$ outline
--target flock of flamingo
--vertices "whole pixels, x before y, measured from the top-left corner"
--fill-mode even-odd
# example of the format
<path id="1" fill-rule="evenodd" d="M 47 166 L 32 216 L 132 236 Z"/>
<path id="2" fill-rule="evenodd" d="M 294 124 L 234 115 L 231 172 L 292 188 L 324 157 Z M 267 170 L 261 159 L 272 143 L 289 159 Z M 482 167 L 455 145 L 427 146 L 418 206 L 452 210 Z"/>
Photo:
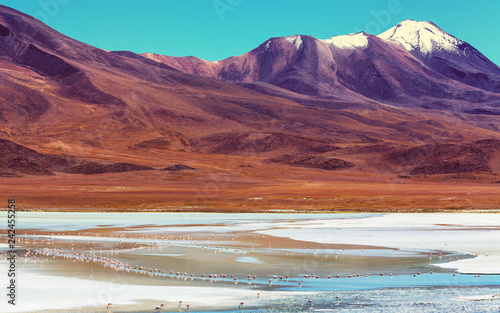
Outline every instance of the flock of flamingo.
<path id="1" fill-rule="evenodd" d="M 125 248 L 121 240 L 116 243 L 121 247 L 108 250 L 96 250 L 92 248 L 85 249 L 89 251 L 75 251 L 73 239 L 65 240 L 60 236 L 58 240 L 53 233 L 51 236 L 29 236 L 26 233 L 25 236 L 18 237 L 18 243 L 28 245 L 41 245 L 44 247 L 36 248 L 25 248 L 24 259 L 34 261 L 47 261 L 51 258 L 60 258 L 69 259 L 73 262 L 92 262 L 117 271 L 125 271 L 140 274 L 146 274 L 150 276 L 167 277 L 183 280 L 197 280 L 213 282 L 231 282 L 238 285 L 239 278 L 235 275 L 217 274 L 213 273 L 196 275 L 192 273 L 188 273 L 179 271 L 169 271 L 161 269 L 137 265 L 131 265 L 116 258 L 109 257 L 110 252 L 111 254 L 125 250 L 131 250 Z M 137 248 L 144 247 L 160 247 L 164 244 L 159 240 L 158 235 L 153 235 L 141 234 L 131 238 L 146 240 L 153 240 L 148 243 L 127 242 Z M 319 279 L 320 275 L 310 274 L 305 274 L 300 277 L 295 277 L 297 287 L 301 288 L 304 282 L 312 280 Z M 258 279 L 256 275 L 247 274 L 246 279 L 248 284 L 254 284 L 254 290 L 259 285 L 265 286 L 264 280 L 268 278 Z M 275 275 L 268 280 L 268 286 L 271 287 L 274 282 L 288 281 L 292 278 L 288 275 L 281 276 Z M 163 240 L 192 240 L 192 236 L 188 235 L 177 236 L 167 235 Z M 333 279 L 331 278 L 358 278 L 361 274 L 351 274 L 346 276 L 336 275 L 329 275 L 321 278 Z M 203 250 L 206 248 L 213 249 L 217 254 L 227 248 L 216 246 L 218 247 L 201 246 Z M 124 239 L 128 237 L 122 234 L 110 234 L 109 237 Z M 158 312 L 165 310 L 166 305 L 163 303 L 153 309 Z M 50 247 L 58 242 L 68 246 L 68 248 L 62 248 Z M 234 249 L 235 252 L 244 254 L 248 252 L 242 249 Z M 95 240 L 87 239 L 87 245 L 95 244 Z M 306 306 L 313 306 L 313 300 L 309 300 Z M 243 309 L 244 302 L 240 302 L 238 308 Z M 107 308 L 108 310 L 112 308 L 112 303 L 108 303 Z M 190 310 L 190 304 L 184 304 L 185 308 Z M 364 277 L 369 278 L 371 273 L 365 273 Z M 183 302 L 179 300 L 178 307 L 180 309 Z M 415 277 L 422 274 L 419 272 L 412 275 Z M 437 257 L 441 258 L 443 254 L 439 253 Z M 337 296 L 335 300 L 340 301 L 340 297 Z M 207 240 L 215 240 L 208 236 Z M 90 276 L 94 274 L 90 269 Z M 256 298 L 261 297 L 258 292 Z M 380 276 L 384 276 L 384 273 L 379 273 Z M 168 241 L 166 245 L 172 245 Z M 432 258 L 432 252 L 428 256 Z M 394 276 L 390 272 L 388 276 Z M 357 295 L 355 300 L 360 299 Z M 130 235 L 127 239 L 131 239 Z M 434 274 L 431 270 L 430 274 Z"/>

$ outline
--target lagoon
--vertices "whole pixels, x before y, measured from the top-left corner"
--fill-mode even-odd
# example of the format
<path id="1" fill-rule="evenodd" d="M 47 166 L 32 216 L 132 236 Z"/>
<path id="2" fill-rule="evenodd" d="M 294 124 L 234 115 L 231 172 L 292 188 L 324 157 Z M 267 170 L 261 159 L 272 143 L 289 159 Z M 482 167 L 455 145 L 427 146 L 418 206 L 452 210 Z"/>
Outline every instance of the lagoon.
<path id="1" fill-rule="evenodd" d="M 500 249 L 495 239 L 500 237 L 500 215 L 487 213 L 435 214 L 348 214 L 230 213 L 115 213 L 17 212 L 17 231 L 19 255 L 18 305 L 14 308 L 0 302 L 1 312 L 65 311 L 106 312 L 106 303 L 114 303 L 108 312 L 154 312 L 155 307 L 164 302 L 165 311 L 188 311 L 192 312 L 213 311 L 289 312 L 318 311 L 401 312 L 401 306 L 408 307 L 407 312 L 455 312 L 464 306 L 475 311 L 497 311 L 500 304 Z M 6 271 L 6 257 L 0 257 L 0 271 Z M 57 298 L 68 286 L 73 290 L 63 299 Z M 0 220 L 6 221 L 6 212 L 0 212 Z M 244 302 L 243 308 L 238 310 L 239 302 Z M 5 255 L 6 247 L 0 246 Z"/>

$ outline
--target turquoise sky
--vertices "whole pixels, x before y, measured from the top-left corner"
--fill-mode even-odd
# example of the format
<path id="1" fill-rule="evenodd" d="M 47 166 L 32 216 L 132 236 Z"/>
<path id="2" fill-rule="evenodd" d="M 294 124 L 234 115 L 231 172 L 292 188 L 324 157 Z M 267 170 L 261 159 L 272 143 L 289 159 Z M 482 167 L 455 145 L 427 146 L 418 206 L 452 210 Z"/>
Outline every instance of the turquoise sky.
<path id="1" fill-rule="evenodd" d="M 472 44 L 495 63 L 500 65 L 500 18 L 500 0 L 483 1 L 373 0 L 344 1 L 330 0 L 311 0 L 307 1 L 289 0 L 145 0 L 139 1 L 125 0 L 0 0 L 0 4 L 6 5 L 38 18 L 57 30 L 71 37 L 103 49 L 112 50 L 130 50 L 138 53 L 152 52 L 176 56 L 194 55 L 209 60 L 217 60 L 247 52 L 271 37 L 299 34 L 311 35 L 321 39 L 363 30 L 369 33 L 378 34 L 407 18 L 432 21 L 449 33 Z"/>

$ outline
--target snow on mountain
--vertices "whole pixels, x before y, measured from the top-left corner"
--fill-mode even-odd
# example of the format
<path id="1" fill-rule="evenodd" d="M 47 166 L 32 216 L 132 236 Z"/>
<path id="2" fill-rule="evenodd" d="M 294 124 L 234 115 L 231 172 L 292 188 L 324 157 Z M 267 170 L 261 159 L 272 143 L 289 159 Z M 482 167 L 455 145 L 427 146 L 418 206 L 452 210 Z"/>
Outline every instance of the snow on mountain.
<path id="1" fill-rule="evenodd" d="M 285 40 L 290 43 L 294 45 L 298 49 L 302 46 L 303 42 L 301 36 L 299 35 L 296 35 L 292 36 L 284 37 Z"/>
<path id="2" fill-rule="evenodd" d="M 464 43 L 464 42 L 445 32 L 433 23 L 428 21 L 418 21 L 406 19 L 390 29 L 378 35 L 379 38 L 401 45 L 410 52 L 417 51 L 423 54 L 428 54 L 438 50 L 443 50 L 449 52 L 460 54 L 462 52 L 458 47 Z"/>
<path id="3" fill-rule="evenodd" d="M 346 35 L 335 36 L 321 41 L 325 42 L 328 46 L 333 46 L 340 49 L 347 49 L 352 50 L 358 48 L 363 48 L 367 47 L 368 43 L 368 38 L 366 34 L 362 32 L 354 33 Z"/>
<path id="4" fill-rule="evenodd" d="M 172 57 L 149 54 L 142 54 L 146 57 L 175 68 L 184 73 L 206 76 L 238 83 L 250 83 L 261 82 L 303 95 L 353 101 L 362 101 L 371 100 L 400 105 L 433 107 L 433 103 L 440 108 L 465 109 L 471 101 L 476 103 L 498 101 L 498 95 L 485 94 L 473 87 L 500 94 L 500 69 L 472 46 L 447 33 L 431 22 L 422 22 L 411 20 L 405 20 L 378 36 L 362 32 L 336 36 L 322 40 L 306 35 L 299 35 L 271 38 L 252 51 L 216 62 L 210 62 L 192 57 Z"/>
<path id="5" fill-rule="evenodd" d="M 447 77 L 465 84 L 489 91 L 500 93 L 500 68 L 471 45 L 447 33 L 433 23 L 428 21 L 423 22 L 407 19 L 381 34 L 378 37 L 384 40 L 400 45 L 420 60 L 431 69 Z"/>

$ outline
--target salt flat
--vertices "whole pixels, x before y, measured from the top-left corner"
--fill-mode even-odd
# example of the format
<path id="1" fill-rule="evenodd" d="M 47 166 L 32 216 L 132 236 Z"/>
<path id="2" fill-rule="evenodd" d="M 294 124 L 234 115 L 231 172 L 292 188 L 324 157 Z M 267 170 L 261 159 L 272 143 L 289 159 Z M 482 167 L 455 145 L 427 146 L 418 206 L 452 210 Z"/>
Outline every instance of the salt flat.
<path id="1" fill-rule="evenodd" d="M 490 308 L 482 300 L 497 292 L 500 281 L 497 275 L 478 276 L 481 274 L 499 274 L 500 250 L 495 240 L 500 237 L 500 214 L 305 214 L 221 214 L 115 213 L 111 215 L 90 213 L 65 214 L 20 212 L 17 246 L 23 256 L 27 248 L 33 251 L 30 256 L 17 258 L 17 306 L 12 307 L 0 302 L 0 312 L 102 312 L 110 302 L 113 309 L 122 312 L 146 312 L 165 302 L 168 311 L 178 311 L 178 301 L 183 301 L 181 309 L 186 310 L 189 303 L 191 312 L 210 310 L 229 311 L 237 309 L 241 301 L 247 309 L 264 310 L 271 308 L 279 312 L 309 312 L 308 301 L 313 299 L 315 310 L 330 310 L 341 307 L 350 310 L 358 309 L 369 312 L 399 312 L 400 306 L 411 306 L 413 310 L 453 312 L 461 308 L 460 301 L 473 300 L 476 309 Z M 227 279 L 209 279 L 209 273 L 227 273 Z M 6 256 L 0 258 L 0 271 L 7 271 Z M 231 277 L 239 275 L 238 285 Z M 258 278 L 247 280 L 247 273 Z M 130 270 L 123 267 L 130 263 Z M 50 249 L 58 250 L 51 255 Z M 290 274 L 290 278 L 279 278 Z M 343 301 L 335 300 L 338 295 Z M 0 249 L 7 249 L 3 243 Z M 352 276 L 357 272 L 361 277 Z"/>
<path id="2" fill-rule="evenodd" d="M 395 249 L 428 251 L 439 250 L 465 253 L 479 256 L 471 259 L 455 261 L 438 265 L 444 268 L 452 268 L 461 273 L 500 274 L 500 247 L 497 242 L 500 237 L 500 214 L 490 214 L 486 213 L 476 214 L 472 213 L 462 214 L 441 214 L 437 213 L 427 214 L 393 214 L 355 219 L 339 219 L 315 221 L 301 221 L 285 224 L 277 222 L 274 229 L 263 230 L 257 231 L 258 233 L 320 243 L 369 245 L 387 247 Z"/>
<path id="3" fill-rule="evenodd" d="M 177 307 L 178 301 L 183 301 L 182 309 L 185 309 L 188 303 L 193 310 L 200 308 L 237 308 L 239 303 L 243 301 L 250 306 L 259 300 L 262 302 L 274 298 L 284 298 L 300 294 L 304 294 L 308 292 L 258 291 L 260 294 L 257 300 L 256 295 L 257 291 L 246 289 L 214 287 L 153 286 L 115 283 L 95 280 L 27 273 L 21 273 L 18 280 L 18 296 L 16 306 L 8 305 L 5 300 L 0 302 L 0 312 L 37 312 L 45 310 L 56 311 L 81 311 L 104 312 L 108 303 L 112 303 L 115 309 L 124 308 L 128 311 L 135 309 L 140 310 L 149 305 L 151 311 L 162 303 L 168 303 L 169 308 Z M 4 262 L 0 262 L 0 272 L 5 273 L 8 265 Z"/>

